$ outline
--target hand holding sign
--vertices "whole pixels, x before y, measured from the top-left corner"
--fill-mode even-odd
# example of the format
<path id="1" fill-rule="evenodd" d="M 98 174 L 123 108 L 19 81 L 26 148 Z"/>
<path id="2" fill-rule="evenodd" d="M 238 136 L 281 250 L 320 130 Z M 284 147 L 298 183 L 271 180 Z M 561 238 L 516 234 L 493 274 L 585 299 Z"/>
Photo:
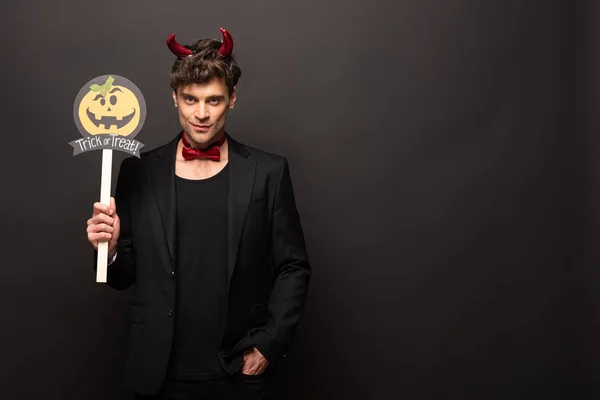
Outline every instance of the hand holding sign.
<path id="1" fill-rule="evenodd" d="M 117 215 L 114 200 L 110 196 L 112 161 L 112 149 L 119 150 L 139 157 L 143 144 L 133 139 L 141 129 L 146 115 L 145 101 L 138 87 L 125 78 L 115 75 L 103 75 L 90 80 L 79 92 L 76 98 L 73 111 L 75 122 L 83 138 L 68 143 L 74 148 L 74 155 L 93 150 L 103 149 L 100 203 L 94 203 L 94 214 L 88 222 L 88 239 L 98 252 L 97 267 L 97 282 L 106 282 L 108 257 L 112 258 L 116 250 L 120 228 L 120 222 Z"/>
<path id="2" fill-rule="evenodd" d="M 120 220 L 116 211 L 115 199 L 111 196 L 110 206 L 99 202 L 94 203 L 92 216 L 87 222 L 87 228 L 88 240 L 97 251 L 100 241 L 108 241 L 108 260 L 113 259 L 116 249 L 120 232 Z"/>

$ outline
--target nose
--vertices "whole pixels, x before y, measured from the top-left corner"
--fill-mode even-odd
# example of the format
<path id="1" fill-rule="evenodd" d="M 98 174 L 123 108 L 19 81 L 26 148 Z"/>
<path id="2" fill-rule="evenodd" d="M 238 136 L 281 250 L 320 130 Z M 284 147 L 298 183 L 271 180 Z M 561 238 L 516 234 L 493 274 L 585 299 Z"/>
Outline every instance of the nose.
<path id="1" fill-rule="evenodd" d="M 209 116 L 209 109 L 203 102 L 199 102 L 194 114 L 197 119 L 200 120 L 204 120 L 208 118 Z"/>

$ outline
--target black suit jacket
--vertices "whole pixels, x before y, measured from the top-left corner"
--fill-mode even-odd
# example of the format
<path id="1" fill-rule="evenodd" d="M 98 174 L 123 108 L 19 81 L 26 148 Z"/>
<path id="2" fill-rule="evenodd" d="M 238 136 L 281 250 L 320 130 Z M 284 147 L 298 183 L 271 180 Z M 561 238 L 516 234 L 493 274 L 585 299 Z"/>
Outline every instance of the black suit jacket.
<path id="1" fill-rule="evenodd" d="M 232 375 L 241 367 L 244 350 L 254 346 L 274 365 L 285 355 L 303 310 L 309 282 L 310 268 L 286 158 L 252 148 L 235 141 L 228 134 L 230 179 L 228 203 L 228 239 L 227 246 L 228 306 L 222 329 L 221 356 L 224 369 Z M 130 312 L 124 380 L 128 388 L 139 393 L 154 393 L 159 389 L 165 376 L 169 359 L 175 318 L 175 263 L 176 235 L 175 154 L 180 134 L 168 144 L 143 154 L 140 159 L 131 157 L 124 160 L 120 169 L 115 196 L 117 212 L 121 221 L 121 230 L 116 261 L 108 266 L 107 285 L 119 290 L 135 285 Z"/>

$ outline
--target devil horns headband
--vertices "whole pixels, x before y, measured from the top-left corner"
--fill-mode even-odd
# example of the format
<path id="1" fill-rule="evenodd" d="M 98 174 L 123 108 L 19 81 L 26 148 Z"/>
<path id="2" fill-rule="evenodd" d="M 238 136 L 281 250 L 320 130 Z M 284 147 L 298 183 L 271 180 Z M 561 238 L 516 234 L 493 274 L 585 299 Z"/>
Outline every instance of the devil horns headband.
<path id="1" fill-rule="evenodd" d="M 183 58 L 193 54 L 192 50 L 181 45 L 175 39 L 175 34 L 170 34 L 167 40 L 167 44 L 172 53 L 173 53 L 179 58 Z M 219 52 L 222 57 L 228 57 L 231 53 L 233 49 L 233 41 L 231 35 L 224 28 L 220 28 L 223 38 L 221 48 L 220 46 Z"/>

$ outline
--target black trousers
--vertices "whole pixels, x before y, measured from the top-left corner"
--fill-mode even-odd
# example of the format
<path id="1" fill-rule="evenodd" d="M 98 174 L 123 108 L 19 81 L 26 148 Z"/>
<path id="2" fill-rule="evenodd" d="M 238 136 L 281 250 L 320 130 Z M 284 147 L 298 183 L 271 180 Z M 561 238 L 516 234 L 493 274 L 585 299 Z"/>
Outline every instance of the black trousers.
<path id="1" fill-rule="evenodd" d="M 188 381 L 168 379 L 164 382 L 159 392 L 154 395 L 148 395 L 136 394 L 135 400 L 267 400 L 272 374 L 266 371 L 263 374 L 251 376 L 238 373 L 234 376 L 218 380 L 202 381 Z"/>

